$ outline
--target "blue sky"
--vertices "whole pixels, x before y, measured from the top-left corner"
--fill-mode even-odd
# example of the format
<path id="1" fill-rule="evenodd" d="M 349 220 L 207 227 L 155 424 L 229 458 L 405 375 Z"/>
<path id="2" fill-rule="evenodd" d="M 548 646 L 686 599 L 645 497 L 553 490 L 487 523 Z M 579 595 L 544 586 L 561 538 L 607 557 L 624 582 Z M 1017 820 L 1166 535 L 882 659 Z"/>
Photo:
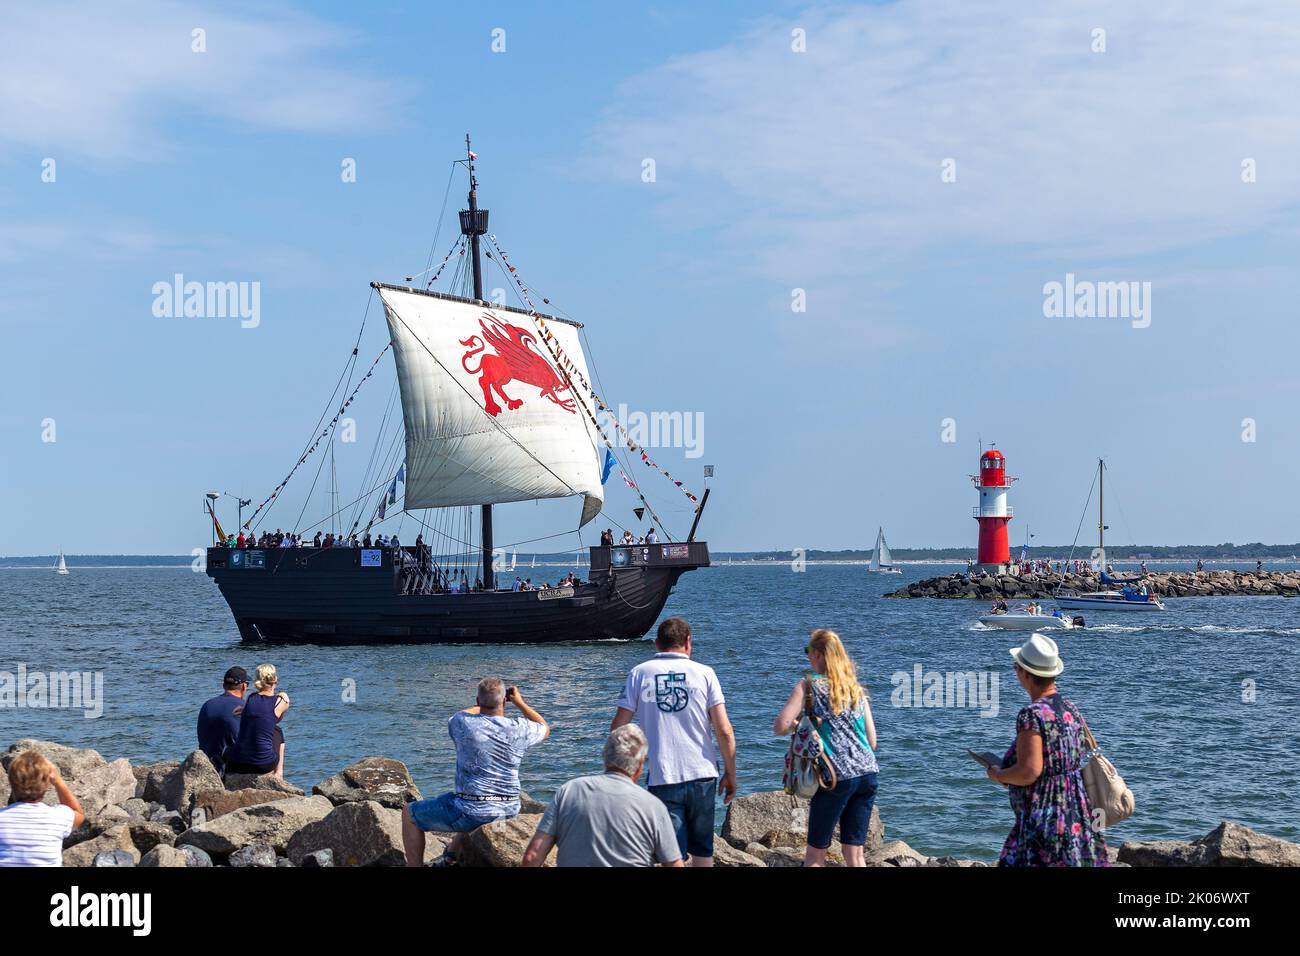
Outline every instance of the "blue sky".
<path id="1" fill-rule="evenodd" d="M 261 499 L 284 476 L 323 407 L 359 327 L 373 280 L 398 281 L 425 266 L 451 166 L 471 131 L 493 229 L 526 278 L 586 326 L 606 399 L 634 408 L 703 414 L 704 456 L 655 448 L 657 458 L 699 492 L 703 463 L 718 468 L 701 533 L 718 549 L 871 547 L 879 523 L 895 547 L 974 545 L 972 474 L 982 440 L 999 442 L 1015 475 L 1013 541 L 1070 542 L 1099 456 L 1107 457 L 1114 542 L 1300 541 L 1296 508 L 1296 327 L 1300 128 L 1294 116 L 1300 15 L 1290 3 L 1241 2 L 1228 12 L 1096 2 L 980 5 L 907 1 L 889 4 L 241 4 L 67 3 L 8 9 L 0 27 L 0 495 L 0 553 L 180 553 L 207 542 L 200 496 L 211 487 Z M 202 281 L 260 281 L 261 324 L 245 330 L 233 319 L 154 317 L 152 286 L 178 273 Z M 1070 273 L 1084 280 L 1151 282 L 1151 320 L 1044 317 L 1043 286 Z M 351 498 L 393 379 L 390 362 L 359 396 L 357 444 L 336 449 L 342 495 Z M 579 505 L 568 501 L 500 508 L 497 539 L 502 544 L 572 528 Z M 685 533 L 688 503 L 645 469 L 635 475 L 672 529 Z M 311 474 L 291 485 L 276 516 L 297 517 Z M 625 524 L 635 503 L 613 478 L 607 510 Z M 385 340 L 373 306 L 360 351 L 367 363 Z M 341 182 L 340 162 L 356 159 L 357 182 Z M 193 28 L 206 29 L 207 52 L 191 52 Z M 941 441 L 944 419 L 956 420 L 956 442 Z M 806 291 L 807 311 L 791 311 L 794 289 Z M 944 160 L 956 160 L 956 182 L 941 181 Z M 58 441 L 42 441 L 43 420 L 54 419 Z M 44 159 L 56 160 L 56 181 L 42 182 Z M 313 521 L 327 504 L 318 493 L 306 508 Z M 655 182 L 641 181 L 645 158 L 655 159 Z M 447 211 L 464 198 L 459 175 Z"/>

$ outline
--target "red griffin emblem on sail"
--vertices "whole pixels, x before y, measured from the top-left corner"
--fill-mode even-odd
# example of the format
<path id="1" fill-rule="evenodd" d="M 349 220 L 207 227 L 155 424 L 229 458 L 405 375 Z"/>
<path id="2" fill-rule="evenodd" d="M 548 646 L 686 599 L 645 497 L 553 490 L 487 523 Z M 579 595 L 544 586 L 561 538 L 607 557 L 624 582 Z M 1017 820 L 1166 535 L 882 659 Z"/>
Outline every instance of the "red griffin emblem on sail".
<path id="1" fill-rule="evenodd" d="M 572 397 L 561 399 L 556 393 L 570 389 L 559 377 L 549 362 L 533 349 L 537 339 L 528 331 L 504 322 L 486 312 L 480 322 L 485 339 L 473 334 L 459 343 L 469 349 L 462 358 L 462 366 L 468 374 L 477 375 L 485 398 L 485 411 L 496 417 L 502 409 L 493 396 L 493 391 L 505 401 L 507 409 L 514 410 L 522 406 L 524 400 L 509 398 L 503 387 L 515 380 L 537 387 L 543 397 L 570 412 L 575 414 L 575 403 Z M 484 352 L 489 345 L 497 354 L 483 353 L 477 367 L 471 369 L 469 362 L 472 357 Z"/>

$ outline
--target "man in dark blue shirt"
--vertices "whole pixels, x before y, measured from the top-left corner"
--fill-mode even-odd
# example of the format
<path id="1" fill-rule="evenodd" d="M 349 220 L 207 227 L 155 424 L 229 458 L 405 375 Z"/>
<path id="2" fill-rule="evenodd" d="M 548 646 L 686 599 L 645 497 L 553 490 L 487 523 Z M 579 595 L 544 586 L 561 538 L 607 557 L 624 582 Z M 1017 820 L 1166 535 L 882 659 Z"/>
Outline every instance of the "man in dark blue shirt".
<path id="1" fill-rule="evenodd" d="M 227 671 L 223 680 L 223 693 L 205 702 L 200 711 L 197 723 L 197 732 L 199 747 L 209 758 L 219 773 L 224 771 L 226 753 L 233 746 L 238 735 L 243 704 L 249 681 L 246 671 L 242 667 L 234 666 Z"/>

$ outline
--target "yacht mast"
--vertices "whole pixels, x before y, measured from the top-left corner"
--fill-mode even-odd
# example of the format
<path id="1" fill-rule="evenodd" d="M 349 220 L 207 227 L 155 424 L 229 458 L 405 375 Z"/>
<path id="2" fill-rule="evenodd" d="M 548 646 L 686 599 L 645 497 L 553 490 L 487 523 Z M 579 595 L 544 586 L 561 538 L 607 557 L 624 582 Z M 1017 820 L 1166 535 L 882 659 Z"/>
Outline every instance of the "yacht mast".
<path id="1" fill-rule="evenodd" d="M 1105 529 L 1104 520 L 1104 459 L 1099 459 L 1099 509 L 1098 528 L 1099 552 L 1103 573 L 1106 569 L 1105 565 L 1104 534 Z"/>

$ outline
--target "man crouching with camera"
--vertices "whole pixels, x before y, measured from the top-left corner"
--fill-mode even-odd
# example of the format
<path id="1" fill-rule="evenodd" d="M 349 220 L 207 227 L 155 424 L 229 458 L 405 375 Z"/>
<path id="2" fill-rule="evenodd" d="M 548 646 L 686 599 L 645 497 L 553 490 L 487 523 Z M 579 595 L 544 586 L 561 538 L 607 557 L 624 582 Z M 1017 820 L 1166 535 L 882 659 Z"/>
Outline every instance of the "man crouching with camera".
<path id="1" fill-rule="evenodd" d="M 408 866 L 422 867 L 427 831 L 467 833 L 488 822 L 513 817 L 520 812 L 519 767 L 525 753 L 549 735 L 549 727 L 543 717 L 524 700 L 517 687 L 506 688 L 501 680 L 487 677 L 478 684 L 476 705 L 454 714 L 447 725 L 458 756 L 454 790 L 434 798 L 412 802 L 403 808 L 403 843 Z M 523 716 L 506 716 L 505 703 L 512 703 Z"/>

